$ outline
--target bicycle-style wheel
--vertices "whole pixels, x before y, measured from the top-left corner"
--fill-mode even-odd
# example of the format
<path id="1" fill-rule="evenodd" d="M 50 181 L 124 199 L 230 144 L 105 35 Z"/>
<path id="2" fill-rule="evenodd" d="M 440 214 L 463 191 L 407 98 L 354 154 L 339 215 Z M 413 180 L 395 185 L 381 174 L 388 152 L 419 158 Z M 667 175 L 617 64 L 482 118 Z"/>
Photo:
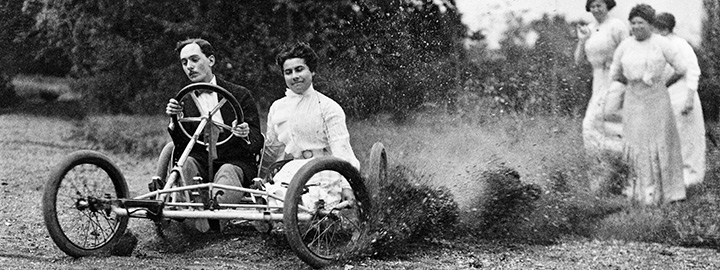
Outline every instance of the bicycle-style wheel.
<path id="1" fill-rule="evenodd" d="M 110 209 L 110 200 L 129 197 L 129 193 L 126 181 L 117 167 L 111 162 L 109 158 L 97 152 L 84 150 L 72 153 L 56 166 L 52 172 L 45 187 L 43 199 L 43 215 L 45 223 L 51 237 L 55 243 L 62 251 L 71 256 L 76 257 L 107 254 L 122 235 L 127 227 L 129 217 L 121 217 L 114 214 Z"/>
<path id="2" fill-rule="evenodd" d="M 364 173 L 365 186 L 373 201 L 375 201 L 380 192 L 383 187 L 388 185 L 387 170 L 387 156 L 385 148 L 383 144 L 379 142 L 375 142 L 372 146 L 369 157 L 367 166 L 363 167 Z"/>
<path id="3" fill-rule="evenodd" d="M 301 168 L 295 175 L 288 188 L 283 207 L 283 220 L 286 236 L 292 249 L 303 261 L 316 268 L 322 267 L 362 249 L 360 238 L 366 235 L 369 226 L 368 217 L 371 207 L 370 200 L 358 170 L 349 163 L 336 157 L 320 157 L 310 161 Z M 355 199 L 354 206 L 339 210 L 332 210 L 308 203 L 308 191 L 311 187 L 308 182 L 315 177 L 322 177 L 328 173 L 338 173 L 348 181 L 353 191 Z"/>

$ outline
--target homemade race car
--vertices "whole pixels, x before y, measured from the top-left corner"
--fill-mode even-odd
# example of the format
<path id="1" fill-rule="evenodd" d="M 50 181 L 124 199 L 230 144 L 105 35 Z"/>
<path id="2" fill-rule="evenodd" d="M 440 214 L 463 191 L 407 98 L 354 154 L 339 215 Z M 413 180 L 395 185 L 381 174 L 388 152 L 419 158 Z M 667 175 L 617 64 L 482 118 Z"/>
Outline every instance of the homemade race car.
<path id="1" fill-rule="evenodd" d="M 129 218 L 145 218 L 153 221 L 161 238 L 164 225 L 173 220 L 196 219 L 227 220 L 243 220 L 270 224 L 276 223 L 280 224 L 289 244 L 298 257 L 313 267 L 322 267 L 352 254 L 361 248 L 362 238 L 368 236 L 369 222 L 368 218 L 372 207 L 370 194 L 377 191 L 378 184 L 386 178 L 387 158 L 384 147 L 380 142 L 374 144 L 363 174 L 344 160 L 330 156 L 313 158 L 299 170 L 288 184 L 286 194 L 282 197 L 263 190 L 218 184 L 197 178 L 184 180 L 180 173 L 194 145 L 198 144 L 222 147 L 231 137 L 207 136 L 214 126 L 230 134 L 231 127 L 219 122 L 212 121 L 212 115 L 218 112 L 222 106 L 231 106 L 238 122 L 243 122 L 243 115 L 239 103 L 227 90 L 215 85 L 204 83 L 194 83 L 181 89 L 174 99 L 182 100 L 187 94 L 199 108 L 197 91 L 215 91 L 221 98 L 216 107 L 204 115 L 193 117 L 173 117 L 174 123 L 192 122 L 197 124 L 196 131 L 187 130 L 180 124 L 183 133 L 191 139 L 178 159 L 173 158 L 173 144 L 168 144 L 163 150 L 157 164 L 158 170 L 152 180 L 150 192 L 131 198 L 127 182 L 117 166 L 106 156 L 95 151 L 85 150 L 74 152 L 59 163 L 52 172 L 45 187 L 43 199 L 43 213 L 45 224 L 53 241 L 66 254 L 77 257 L 108 254 L 124 233 L 128 225 Z M 354 203 L 349 208 L 333 209 L 325 206 L 321 199 L 310 205 L 303 197 L 314 185 L 312 176 L 325 171 L 336 171 L 349 182 L 355 197 Z M 217 189 L 241 191 L 246 193 L 244 202 L 237 204 L 223 204 L 216 201 L 211 194 L 222 195 Z M 268 169 L 265 179 L 272 182 L 272 173 L 277 172 L 283 163 L 276 163 Z M 209 170 L 212 176 L 212 163 L 208 162 Z M 268 233 L 272 227 L 267 225 Z"/>

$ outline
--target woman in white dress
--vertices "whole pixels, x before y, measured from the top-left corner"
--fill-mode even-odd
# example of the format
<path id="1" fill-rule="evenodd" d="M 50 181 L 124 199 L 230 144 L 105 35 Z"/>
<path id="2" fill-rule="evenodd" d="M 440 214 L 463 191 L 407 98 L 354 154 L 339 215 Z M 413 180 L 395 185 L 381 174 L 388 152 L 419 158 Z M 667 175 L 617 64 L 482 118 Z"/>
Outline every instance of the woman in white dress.
<path id="1" fill-rule="evenodd" d="M 360 164 L 351 147 L 344 112 L 338 103 L 314 89 L 313 82 L 317 65 L 318 57 L 309 45 L 303 42 L 297 42 L 287 46 L 276 56 L 276 61 L 282 71 L 287 88 L 283 97 L 272 104 L 268 113 L 264 160 L 272 162 L 288 158 L 294 159 L 285 165 L 274 177 L 274 184 L 267 186 L 267 191 L 283 197 L 287 185 L 298 170 L 312 158 L 324 156 L 334 156 L 347 161 L 359 170 Z M 339 173 L 332 171 L 322 171 L 308 181 L 309 191 L 303 198 L 304 204 L 312 208 L 317 201 L 323 200 L 325 208 L 342 209 L 353 205 L 355 198 L 348 182 Z"/>
<path id="2" fill-rule="evenodd" d="M 623 122 L 624 156 L 630 167 L 631 173 L 624 193 L 633 201 L 645 205 L 656 205 L 685 199 L 686 193 L 682 172 L 682 159 L 680 141 L 674 118 L 667 86 L 677 83 L 686 73 L 686 65 L 675 47 L 665 38 L 652 32 L 652 24 L 655 18 L 655 11 L 650 5 L 640 4 L 631 9 L 629 16 L 633 38 L 625 39 L 616 50 L 610 70 L 613 80 L 626 84 L 623 107 Z M 674 74 L 668 79 L 663 75 L 667 64 L 674 68 Z"/>
<path id="3" fill-rule="evenodd" d="M 622 152 L 622 128 L 620 108 L 623 90 L 620 84 L 613 85 L 609 72 L 609 68 L 612 61 L 613 54 L 619 44 L 630 35 L 627 25 L 620 19 L 609 17 L 608 13 L 616 4 L 614 0 L 586 0 L 586 11 L 591 12 L 596 20 L 596 22 L 583 26 L 578 26 L 577 32 L 578 38 L 578 43 L 574 54 L 576 63 L 588 61 L 593 69 L 592 95 L 583 120 L 583 139 L 585 150 L 591 164 L 589 173 L 591 189 L 597 190 L 608 182 L 612 171 L 613 157 L 619 157 Z"/>
<path id="4" fill-rule="evenodd" d="M 654 25 L 659 34 L 668 38 L 673 45 L 677 47 L 681 56 L 687 64 L 687 72 L 685 77 L 668 88 L 678 131 L 680 136 L 683 162 L 683 176 L 685 185 L 688 186 L 701 183 L 704 178 L 706 168 L 705 159 L 706 146 L 704 121 L 699 96 L 697 92 L 698 82 L 701 72 L 696 55 L 691 45 L 685 40 L 673 33 L 675 22 L 674 15 L 667 13 L 659 13 L 656 18 Z M 668 77 L 675 71 L 668 66 L 665 72 Z"/>

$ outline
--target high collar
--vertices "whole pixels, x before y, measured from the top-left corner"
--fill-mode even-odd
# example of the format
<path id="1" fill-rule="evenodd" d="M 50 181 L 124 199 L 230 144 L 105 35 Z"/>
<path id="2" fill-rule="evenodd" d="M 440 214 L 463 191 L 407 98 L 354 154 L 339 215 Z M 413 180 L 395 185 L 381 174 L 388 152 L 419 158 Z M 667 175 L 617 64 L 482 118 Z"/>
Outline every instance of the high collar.
<path id="1" fill-rule="evenodd" d="M 315 90 L 313 84 L 311 84 L 307 90 L 302 93 L 304 94 L 298 94 L 291 90 L 292 89 L 286 88 L 286 90 L 285 95 L 288 97 L 300 97 L 307 96 L 315 92 Z"/>

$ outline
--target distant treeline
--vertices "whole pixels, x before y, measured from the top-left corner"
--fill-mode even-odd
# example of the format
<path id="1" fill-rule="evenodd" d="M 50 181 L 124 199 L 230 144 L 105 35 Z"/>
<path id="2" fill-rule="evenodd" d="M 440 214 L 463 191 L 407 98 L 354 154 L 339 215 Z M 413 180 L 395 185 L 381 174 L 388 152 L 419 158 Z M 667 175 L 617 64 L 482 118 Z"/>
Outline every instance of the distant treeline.
<path id="1" fill-rule="evenodd" d="M 187 83 L 173 49 L 177 41 L 193 37 L 205 38 L 215 45 L 218 62 L 214 69 L 220 76 L 250 88 L 263 110 L 284 93 L 284 82 L 273 60 L 278 48 L 287 41 L 301 40 L 309 42 L 319 53 L 322 61 L 317 73 L 316 88 L 337 100 L 351 117 L 363 117 L 379 113 L 391 113 L 399 119 L 424 106 L 441 107 L 452 113 L 478 113 L 477 104 L 497 110 L 532 113 L 577 114 L 584 110 L 590 94 L 591 74 L 588 66 L 576 66 L 571 59 L 575 38 L 573 24 L 560 17 L 545 17 L 533 22 L 523 22 L 520 16 L 508 16 L 510 26 L 497 52 L 486 49 L 483 33 L 470 33 L 461 20 L 452 0 L 254 0 L 240 1 L 218 0 L 202 1 L 180 0 L 81 1 L 75 0 L 0 0 L 0 47 L 5 49 L 0 56 L 6 67 L 0 71 L 0 80 L 6 82 L 18 74 L 40 74 L 73 78 L 72 88 L 84 95 L 83 100 L 90 112 L 117 114 L 160 114 L 166 101 Z M 715 87 L 715 59 L 712 48 L 701 48 L 706 82 L 703 87 Z M 707 25 L 718 31 L 717 2 L 704 1 L 709 13 Z M 13 90 L 0 86 L 0 101 L 11 101 Z M 526 42 L 528 32 L 536 32 L 538 39 L 533 45 Z M 704 40 L 718 38 L 710 30 L 704 29 Z"/>

